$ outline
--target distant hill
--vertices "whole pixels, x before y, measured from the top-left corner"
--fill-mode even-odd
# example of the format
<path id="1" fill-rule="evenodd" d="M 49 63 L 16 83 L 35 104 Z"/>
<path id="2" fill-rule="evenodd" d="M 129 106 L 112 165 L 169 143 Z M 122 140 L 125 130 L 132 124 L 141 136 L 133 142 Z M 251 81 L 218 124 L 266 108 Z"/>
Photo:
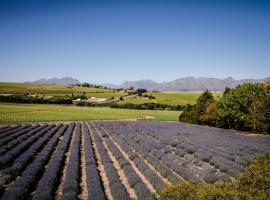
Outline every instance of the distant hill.
<path id="1" fill-rule="evenodd" d="M 245 83 L 250 83 L 261 82 L 265 79 L 248 79 L 236 80 L 231 77 L 223 78 L 225 79 L 212 78 L 198 77 L 200 78 L 190 77 L 183 77 L 185 78 L 180 78 L 173 81 L 160 83 L 150 80 L 128 81 L 123 82 L 121 85 L 108 85 L 107 83 L 107 86 L 128 88 L 132 86 L 135 88 L 144 88 L 148 90 L 169 91 L 201 91 L 205 90 L 216 91 L 223 91 L 227 87 L 233 88 L 240 84 Z"/>
<path id="2" fill-rule="evenodd" d="M 128 88 L 132 86 L 136 89 L 137 88 L 144 88 L 150 91 L 156 90 L 161 91 L 202 91 L 206 90 L 215 91 L 223 91 L 227 87 L 233 88 L 240 84 L 245 83 L 250 83 L 261 82 L 265 79 L 246 79 L 236 80 L 231 77 L 223 78 L 225 79 L 211 78 L 201 77 L 197 78 L 193 77 L 184 77 L 172 81 L 159 83 L 152 80 L 126 81 L 119 85 L 109 84 L 101 84 L 105 86 L 112 88 Z M 48 79 L 41 79 L 30 83 L 48 84 L 63 85 L 78 84 L 82 83 L 80 81 L 71 77 L 57 78 Z"/>
<path id="3" fill-rule="evenodd" d="M 82 83 L 78 80 L 71 77 L 58 78 L 54 77 L 55 78 L 47 79 L 40 79 L 32 82 L 30 83 L 44 84 L 48 84 L 63 85 L 79 84 Z"/>

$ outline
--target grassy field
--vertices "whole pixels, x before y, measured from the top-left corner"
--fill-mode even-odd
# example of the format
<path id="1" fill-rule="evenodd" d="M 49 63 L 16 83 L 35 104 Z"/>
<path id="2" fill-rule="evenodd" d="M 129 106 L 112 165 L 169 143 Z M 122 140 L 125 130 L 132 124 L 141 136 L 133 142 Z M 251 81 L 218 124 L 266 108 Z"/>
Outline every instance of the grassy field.
<path id="1" fill-rule="evenodd" d="M 51 85 L 41 84 L 19 83 L 14 83 L 0 82 L 0 94 L 23 94 L 27 93 L 34 94 L 49 96 L 63 96 L 67 95 L 71 96 L 72 94 L 77 95 L 81 95 L 84 91 L 87 96 L 92 96 L 104 98 L 118 97 L 123 96 L 128 94 L 126 93 L 113 92 L 113 90 L 109 89 L 92 88 L 73 86 Z"/>
<path id="2" fill-rule="evenodd" d="M 87 96 L 92 96 L 102 98 L 106 98 L 119 97 L 127 95 L 127 93 L 119 92 L 115 92 L 111 89 L 90 88 L 74 86 L 49 85 L 43 84 L 18 83 L 12 83 L 0 82 L 0 94 L 23 94 L 27 93 L 34 94 L 57 97 L 68 95 L 81 95 L 84 91 Z M 124 101 L 119 102 L 120 104 L 131 103 L 135 104 L 152 103 L 156 103 L 172 105 L 178 105 L 195 104 L 197 99 L 202 92 L 149 92 L 146 94 L 155 96 L 156 99 L 151 100 L 147 99 L 137 98 L 128 99 Z M 214 92 L 213 94 L 217 99 L 222 96 L 222 92 Z"/>
<path id="3" fill-rule="evenodd" d="M 151 103 L 156 103 L 172 105 L 184 105 L 189 104 L 194 105 L 196 102 L 198 98 L 202 93 L 203 92 L 177 92 L 173 93 L 167 92 L 149 92 L 146 94 L 155 96 L 156 99 L 151 99 L 153 100 L 140 98 L 139 97 L 131 99 L 126 100 L 118 103 L 121 103 L 119 104 L 130 103 L 136 104 Z M 212 93 L 216 99 L 218 99 L 222 96 L 222 92 L 212 92 Z"/>
<path id="4" fill-rule="evenodd" d="M 173 93 L 161 92 L 149 92 L 148 94 L 155 96 L 157 102 L 163 104 L 178 105 L 195 104 L 198 98 L 201 94 L 203 92 L 177 92 Z M 216 99 L 222 96 L 222 92 L 214 92 L 212 93 Z"/>
<path id="5" fill-rule="evenodd" d="M 102 120 L 125 119 L 150 119 L 164 121 L 177 121 L 180 113 L 179 111 L 167 111 L 145 110 L 119 109 L 116 109 L 104 107 L 103 108 L 97 107 L 81 107 L 70 105 L 58 105 L 36 104 L 18 104 L 4 103 L 0 103 L 0 124 L 8 123 L 29 122 L 57 121 L 63 121 L 86 120 L 96 120 L 94 119 Z"/>

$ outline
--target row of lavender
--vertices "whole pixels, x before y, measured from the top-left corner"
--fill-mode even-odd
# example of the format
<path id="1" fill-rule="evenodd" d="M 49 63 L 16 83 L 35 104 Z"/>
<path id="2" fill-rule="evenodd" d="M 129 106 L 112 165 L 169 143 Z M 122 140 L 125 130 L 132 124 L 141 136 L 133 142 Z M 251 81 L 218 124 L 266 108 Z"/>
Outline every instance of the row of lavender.
<path id="1" fill-rule="evenodd" d="M 152 122 L 104 121 L 61 124 L 39 124 L 33 125 L 29 124 L 0 127 L 0 191 L 1 199 L 96 199 L 100 200 L 107 199 L 145 199 L 168 184 L 188 181 L 213 183 L 219 180 L 229 180 L 242 172 L 244 164 L 258 153 L 270 150 L 270 137 L 247 136 L 234 132 L 213 128 L 209 128 L 178 123 Z"/>
<path id="2" fill-rule="evenodd" d="M 81 178 L 82 162 L 80 157 L 82 149 L 84 149 L 86 164 L 86 174 L 88 197 L 90 199 L 106 199 L 103 188 L 100 178 L 97 168 L 89 131 L 85 123 L 72 123 L 68 124 L 51 124 L 23 125 L 0 127 L 0 165 L 1 169 L 0 184 L 0 194 L 1 199 L 56 199 L 78 199 L 81 192 Z M 82 135 L 85 139 L 84 144 L 81 139 Z M 96 189 L 98 184 L 100 189 Z"/>
<path id="3" fill-rule="evenodd" d="M 130 162 L 130 155 L 125 157 L 118 147 L 114 143 L 110 138 L 104 136 L 105 132 L 96 123 L 87 123 L 20 125 L 9 128 L 0 128 L 0 152 L 4 152 L 0 155 L 1 171 L 0 185 L 1 191 L 1 199 L 85 199 L 85 196 L 81 197 L 83 188 L 82 187 L 86 187 L 87 194 L 86 195 L 88 199 L 143 199 L 149 197 L 154 190 L 146 186 L 145 182 L 138 174 L 138 168 L 134 169 Z M 156 190 L 166 186 L 153 171 L 142 161 L 136 160 L 135 164 L 150 181 Z M 120 176 L 112 157 L 115 159 L 123 171 L 127 183 L 124 183 Z M 82 186 L 82 170 L 86 171 L 86 185 Z M 135 197 L 130 193 L 129 188 L 133 188 L 135 192 Z M 101 174 L 105 174 L 105 178 L 108 184 L 104 183 L 104 175 Z M 80 158 L 83 150 L 84 158 Z M 99 170 L 101 165 L 104 171 Z M 84 166 L 82 160 L 85 159 Z M 103 188 L 108 186 L 107 190 Z"/>
<path id="4" fill-rule="evenodd" d="M 190 125 L 186 125 L 181 123 L 151 122 L 129 122 L 119 121 L 117 122 L 99 122 L 98 124 L 103 127 L 107 134 L 120 144 L 125 151 L 134 153 L 138 155 L 154 167 L 159 174 L 170 182 L 188 181 L 213 183 L 219 180 L 229 180 L 242 173 L 245 164 L 258 153 L 270 151 L 270 137 L 254 136 L 247 136 L 237 132 L 220 129 Z"/>

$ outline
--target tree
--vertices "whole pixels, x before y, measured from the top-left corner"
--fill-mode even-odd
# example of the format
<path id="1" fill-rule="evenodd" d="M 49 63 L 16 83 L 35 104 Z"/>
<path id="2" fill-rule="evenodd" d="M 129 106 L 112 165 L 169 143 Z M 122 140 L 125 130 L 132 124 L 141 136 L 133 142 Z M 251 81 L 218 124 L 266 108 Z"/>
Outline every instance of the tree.
<path id="1" fill-rule="evenodd" d="M 230 92 L 230 88 L 228 87 L 226 87 L 224 92 L 223 95 L 224 96 Z"/>
<path id="2" fill-rule="evenodd" d="M 187 104 L 185 110 L 190 111 L 192 110 L 194 106 L 190 104 Z"/>
<path id="3" fill-rule="evenodd" d="M 221 98 L 218 104 L 218 114 L 221 119 L 222 119 L 223 125 L 226 128 L 235 128 L 241 130 L 246 130 L 245 128 L 245 124 L 251 112 L 251 107 L 254 103 L 255 102 L 261 99 L 266 96 L 266 91 L 265 87 L 261 84 L 255 83 L 256 84 L 250 83 L 246 83 L 236 87 L 235 89 L 230 89 L 230 91 L 225 95 Z"/>
<path id="4" fill-rule="evenodd" d="M 90 87 L 90 84 L 88 83 L 84 83 L 83 82 L 82 87 Z"/>
<path id="5" fill-rule="evenodd" d="M 205 113 L 202 117 L 202 120 L 204 123 L 205 124 L 213 126 L 219 126 L 219 121 L 218 112 L 217 103 L 214 101 L 208 105 L 206 109 Z"/>
<path id="6" fill-rule="evenodd" d="M 263 83 L 267 90 L 270 92 L 270 77 L 266 79 L 267 80 L 263 82 L 265 83 Z"/>
<path id="7" fill-rule="evenodd" d="M 213 96 L 209 91 L 204 91 L 200 96 L 197 101 L 196 105 L 194 107 L 188 104 L 185 109 L 179 117 L 179 121 L 190 123 L 202 124 L 207 125 L 205 124 L 214 125 L 217 120 L 217 108 L 216 103 Z"/>
<path id="8" fill-rule="evenodd" d="M 142 88 L 138 88 L 136 91 L 140 97 L 141 95 L 142 97 L 142 94 L 147 92 L 147 90 Z"/>
<path id="9" fill-rule="evenodd" d="M 262 132 L 269 134 L 270 132 L 270 95 L 269 93 L 266 97 L 255 102 L 254 103 L 251 107 L 250 109 L 250 113 L 251 113 L 248 118 L 246 124 L 249 128 L 257 131 Z"/>
<path id="10" fill-rule="evenodd" d="M 207 117 L 205 116 L 206 114 L 207 107 L 212 103 L 214 102 L 214 98 L 212 94 L 208 91 L 204 91 L 200 96 L 197 101 L 197 103 L 195 107 L 195 116 L 199 124 L 206 124 L 205 121 L 205 120 Z"/>

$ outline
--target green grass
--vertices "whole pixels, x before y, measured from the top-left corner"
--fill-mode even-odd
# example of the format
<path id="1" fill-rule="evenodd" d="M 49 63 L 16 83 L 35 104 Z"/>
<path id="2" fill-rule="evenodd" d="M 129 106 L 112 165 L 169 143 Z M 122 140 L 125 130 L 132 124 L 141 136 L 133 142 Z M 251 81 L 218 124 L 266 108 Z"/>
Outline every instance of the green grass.
<path id="1" fill-rule="evenodd" d="M 49 96 L 63 96 L 67 95 L 71 96 L 73 92 L 74 95 L 79 95 L 85 92 L 87 96 L 92 96 L 106 98 L 114 97 L 118 97 L 126 95 L 128 93 L 120 93 L 114 92 L 110 89 L 90 88 L 74 86 L 52 85 L 41 84 L 21 83 L 16 83 L 0 82 L 0 94 L 23 94 L 27 93 L 34 94 Z"/>
<path id="2" fill-rule="evenodd" d="M 167 111 L 145 110 L 121 109 L 116 109 L 105 107 L 81 107 L 70 105 L 57 105 L 35 104 L 22 104 L 0 103 L 0 124 L 10 123 L 31 122 L 56 121 L 64 121 L 87 120 L 108 120 L 131 119 L 145 119 L 147 118 L 155 120 L 166 121 L 177 121 L 180 113 L 179 111 Z"/>
<path id="3" fill-rule="evenodd" d="M 197 103 L 196 102 L 198 98 L 202 93 L 203 92 L 177 92 L 173 93 L 161 92 L 149 92 L 148 94 L 155 96 L 157 102 L 162 104 L 179 105 L 184 105 L 189 104 L 193 105 Z M 217 98 L 222 96 L 222 92 L 214 92 L 213 95 Z"/>
<path id="4" fill-rule="evenodd" d="M 175 93 L 165 93 L 157 92 L 159 93 L 151 92 L 149 94 L 154 96 L 156 99 L 156 101 L 162 104 L 180 105 L 193 104 L 195 104 L 197 99 L 200 95 L 202 93 L 191 93 L 187 92 Z"/>
<path id="5" fill-rule="evenodd" d="M 156 99 L 150 100 L 139 98 L 139 97 L 126 100 L 122 102 L 120 102 L 120 104 L 129 103 L 137 104 L 150 103 L 156 103 L 172 105 L 184 105 L 188 104 L 195 105 L 198 98 L 202 93 L 203 92 L 177 92 L 173 93 L 161 92 L 149 92 L 146 94 L 155 96 Z M 222 92 L 213 92 L 214 97 L 217 99 L 222 96 Z"/>

